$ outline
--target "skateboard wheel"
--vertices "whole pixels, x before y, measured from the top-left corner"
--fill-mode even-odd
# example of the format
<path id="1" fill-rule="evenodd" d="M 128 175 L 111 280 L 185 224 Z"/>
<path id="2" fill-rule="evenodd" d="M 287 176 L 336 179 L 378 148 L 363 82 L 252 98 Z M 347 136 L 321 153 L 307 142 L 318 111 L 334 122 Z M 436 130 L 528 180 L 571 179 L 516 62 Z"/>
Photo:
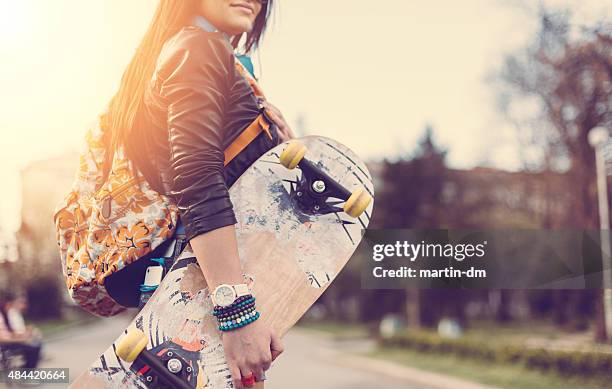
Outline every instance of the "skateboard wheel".
<path id="1" fill-rule="evenodd" d="M 307 147 L 299 141 L 294 140 L 290 141 L 286 148 L 282 152 L 279 159 L 281 164 L 288 169 L 294 169 L 299 163 L 303 158 L 307 150 Z"/>
<path id="2" fill-rule="evenodd" d="M 120 358 L 126 362 L 130 363 L 134 361 L 142 351 L 146 348 L 148 340 L 145 334 L 141 331 L 137 329 L 133 329 L 128 332 L 121 340 L 118 344 L 116 349 L 116 353 Z"/>
<path id="3" fill-rule="evenodd" d="M 352 217 L 356 218 L 360 216 L 367 208 L 371 202 L 372 198 L 363 188 L 359 188 L 353 192 L 349 198 L 345 203 L 343 208 L 345 212 Z"/>

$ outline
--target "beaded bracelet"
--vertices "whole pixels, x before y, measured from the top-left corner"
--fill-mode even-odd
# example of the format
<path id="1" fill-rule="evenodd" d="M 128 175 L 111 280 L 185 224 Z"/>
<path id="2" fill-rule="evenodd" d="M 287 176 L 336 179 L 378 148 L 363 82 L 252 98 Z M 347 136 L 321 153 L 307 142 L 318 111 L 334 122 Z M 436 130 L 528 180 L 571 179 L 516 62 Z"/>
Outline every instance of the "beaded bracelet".
<path id="1" fill-rule="evenodd" d="M 240 297 L 230 305 L 226 307 L 215 306 L 213 310 L 213 314 L 217 319 L 219 323 L 219 330 L 224 331 L 229 331 L 243 327 L 251 323 L 260 317 L 260 313 L 255 310 L 255 298 L 251 295 L 246 295 Z"/>
<path id="2" fill-rule="evenodd" d="M 226 311 L 214 313 L 212 314 L 215 316 L 219 319 L 227 316 L 242 312 L 251 308 L 255 307 L 255 306 L 254 302 L 249 304 Z"/>
<path id="3" fill-rule="evenodd" d="M 214 307 L 213 314 L 215 316 L 229 312 L 239 310 L 249 304 L 254 304 L 256 298 L 251 295 L 246 295 L 240 297 L 230 305 L 225 307 L 217 306 Z"/>
<path id="4" fill-rule="evenodd" d="M 217 319 L 220 320 L 231 318 L 235 318 L 241 314 L 242 313 L 247 313 L 255 310 L 255 308 L 254 304 L 250 306 L 247 306 L 243 309 L 239 311 L 231 312 L 217 316 Z"/>
<path id="5" fill-rule="evenodd" d="M 260 313 L 256 311 L 250 313 L 246 313 L 235 319 L 231 320 L 224 321 L 220 321 L 219 330 L 224 331 L 229 331 L 243 327 L 255 321 L 260 317 Z"/>

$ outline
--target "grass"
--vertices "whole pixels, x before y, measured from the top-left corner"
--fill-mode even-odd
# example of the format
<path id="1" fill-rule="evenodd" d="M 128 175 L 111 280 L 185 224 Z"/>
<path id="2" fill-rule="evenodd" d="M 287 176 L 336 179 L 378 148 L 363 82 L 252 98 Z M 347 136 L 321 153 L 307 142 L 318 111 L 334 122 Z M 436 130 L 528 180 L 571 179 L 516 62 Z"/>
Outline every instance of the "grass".
<path id="1" fill-rule="evenodd" d="M 471 340 L 485 340 L 490 344 L 496 345 L 515 344 L 522 344 L 528 346 L 536 346 L 555 349 L 612 352 L 612 345 L 598 343 L 595 341 L 594 330 L 593 328 L 577 331 L 573 331 L 557 327 L 546 321 L 532 321 L 525 323 L 513 323 L 505 325 L 489 322 L 471 322 L 464 335 L 465 338 Z"/>
<path id="2" fill-rule="evenodd" d="M 352 323 L 345 323 L 333 321 L 319 321 L 303 320 L 298 323 L 298 327 L 302 328 L 327 333 L 337 340 L 356 339 L 369 338 L 368 326 Z"/>
<path id="3" fill-rule="evenodd" d="M 519 365 L 497 364 L 489 363 L 447 355 L 420 353 L 411 350 L 391 348 L 385 348 L 368 353 L 367 356 L 386 360 L 423 370 L 464 379 L 469 381 L 497 387 L 512 389 L 518 388 L 525 389 L 572 389 L 576 388 L 591 389 L 601 389 L 610 387 L 609 380 L 602 377 L 598 377 L 590 379 L 567 377 L 531 370 Z"/>
<path id="4" fill-rule="evenodd" d="M 364 355 L 369 357 L 386 360 L 418 369 L 455 377 L 499 388 L 552 389 L 572 389 L 576 388 L 593 389 L 610 388 L 610 380 L 600 376 L 591 378 L 562 376 L 553 372 L 544 372 L 528 368 L 522 364 L 492 363 L 480 360 L 441 354 L 423 353 L 408 349 L 390 347 L 380 348 Z M 515 323 L 503 326 L 494 323 L 473 322 L 464 335 L 467 339 L 483 341 L 496 345 L 511 344 L 525 344 L 534 339 L 553 344 L 566 339 L 571 341 L 571 346 L 583 349 L 606 349 L 611 346 L 594 344 L 587 332 L 580 333 L 560 330 L 545 322 Z M 324 332 L 338 340 L 371 338 L 371 329 L 368 325 L 351 324 L 329 321 L 320 321 L 304 320 L 299 323 L 300 327 Z M 576 336 L 580 338 L 573 341 Z"/>

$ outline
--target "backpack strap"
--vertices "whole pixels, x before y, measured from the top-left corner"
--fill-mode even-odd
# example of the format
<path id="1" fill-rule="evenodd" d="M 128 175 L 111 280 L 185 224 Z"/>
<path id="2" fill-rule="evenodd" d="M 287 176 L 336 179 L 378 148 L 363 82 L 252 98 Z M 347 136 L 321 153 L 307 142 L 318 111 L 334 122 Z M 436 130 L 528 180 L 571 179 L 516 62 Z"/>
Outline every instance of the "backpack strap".
<path id="1" fill-rule="evenodd" d="M 243 130 L 240 134 L 224 151 L 224 166 L 226 166 L 239 154 L 264 130 L 270 139 L 273 139 L 269 129 L 271 124 L 262 112 L 245 130 Z"/>
<path id="2" fill-rule="evenodd" d="M 226 166 L 239 154 L 264 130 L 271 140 L 272 136 L 270 132 L 271 121 L 266 117 L 262 110 L 261 114 L 244 130 L 240 134 L 227 148 L 224 152 L 224 166 Z M 236 69 L 241 76 L 245 78 L 254 94 L 260 100 L 265 99 L 263 92 L 255 79 L 249 71 L 238 58 L 235 62 Z"/>

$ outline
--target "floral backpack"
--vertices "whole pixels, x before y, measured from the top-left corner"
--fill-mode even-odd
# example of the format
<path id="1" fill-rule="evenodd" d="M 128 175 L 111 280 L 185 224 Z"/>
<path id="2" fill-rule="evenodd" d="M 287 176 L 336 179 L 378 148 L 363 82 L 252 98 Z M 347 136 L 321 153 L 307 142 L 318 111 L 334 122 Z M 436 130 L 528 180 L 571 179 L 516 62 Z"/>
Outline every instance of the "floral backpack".
<path id="1" fill-rule="evenodd" d="M 56 209 L 54 216 L 63 271 L 67 287 L 73 300 L 89 312 L 102 316 L 112 316 L 126 309 L 112 299 L 104 285 L 105 278 L 150 253 L 162 243 L 173 236 L 178 220 L 178 208 L 168 197 L 154 191 L 134 167 L 121 146 L 114 152 L 110 171 L 106 175 L 103 168 L 108 151 L 105 140 L 106 126 L 102 117 L 87 131 L 85 148 L 80 155 L 80 161 L 75 180 L 69 193 Z M 261 113 L 225 151 L 225 166 L 264 130 L 269 135 L 270 122 Z M 240 62 L 236 61 L 237 70 L 246 78 L 257 97 L 264 98 L 255 80 Z"/>

